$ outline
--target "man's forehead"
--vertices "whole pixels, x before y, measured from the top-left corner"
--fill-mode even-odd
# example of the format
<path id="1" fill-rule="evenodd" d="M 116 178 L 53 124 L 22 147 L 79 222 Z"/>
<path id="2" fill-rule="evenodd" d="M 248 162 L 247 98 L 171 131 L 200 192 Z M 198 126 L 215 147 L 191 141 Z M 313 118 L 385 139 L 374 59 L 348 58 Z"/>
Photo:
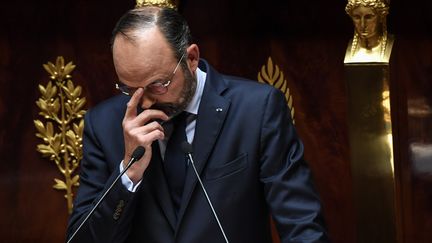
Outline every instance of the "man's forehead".
<path id="1" fill-rule="evenodd" d="M 157 27 L 140 30 L 136 30 L 131 33 L 127 33 L 126 36 L 121 34 L 117 35 L 114 41 L 113 46 L 113 51 L 114 59 L 118 58 L 125 59 L 139 59 L 144 62 L 151 61 L 161 62 L 169 56 L 172 52 L 169 45 L 164 37 Z"/>
<path id="2" fill-rule="evenodd" d="M 158 27 L 152 27 L 148 28 L 144 28 L 140 29 L 130 30 L 124 33 L 120 33 L 115 37 L 114 42 L 114 47 L 116 44 L 127 45 L 132 45 L 136 47 L 144 47 L 156 45 L 164 46 L 168 46 L 166 39 L 161 32 Z"/>
<path id="3" fill-rule="evenodd" d="M 142 82 L 144 80 L 154 81 L 154 79 L 165 78 L 161 76 L 168 72 L 166 69 L 171 66 L 174 59 L 173 52 L 166 40 L 157 28 L 153 28 L 143 31 L 138 31 L 129 35 L 125 36 L 121 34 L 116 37 L 113 44 L 113 57 L 115 68 L 120 80 L 123 82 L 128 81 Z"/>

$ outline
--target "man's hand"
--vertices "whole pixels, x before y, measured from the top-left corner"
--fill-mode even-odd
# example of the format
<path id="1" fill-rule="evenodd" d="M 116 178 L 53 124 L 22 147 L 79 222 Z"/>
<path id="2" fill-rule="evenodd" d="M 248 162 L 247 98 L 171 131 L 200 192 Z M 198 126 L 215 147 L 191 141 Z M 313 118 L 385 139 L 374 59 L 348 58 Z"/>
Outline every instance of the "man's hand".
<path id="1" fill-rule="evenodd" d="M 143 94 L 143 89 L 139 88 L 133 95 L 128 103 L 125 115 L 122 123 L 124 135 L 125 149 L 124 162 L 124 168 L 127 165 L 135 148 L 140 145 L 145 148 L 145 154 L 140 160 L 134 163 L 126 173 L 133 183 L 135 184 L 141 180 L 144 172 L 148 166 L 151 159 L 152 153 L 151 145 L 153 141 L 160 139 L 164 139 L 164 132 L 162 127 L 157 121 L 151 121 L 156 119 L 163 120 L 167 120 L 168 116 L 162 111 L 150 109 L 145 110 L 139 114 L 137 114 L 137 109 Z"/>

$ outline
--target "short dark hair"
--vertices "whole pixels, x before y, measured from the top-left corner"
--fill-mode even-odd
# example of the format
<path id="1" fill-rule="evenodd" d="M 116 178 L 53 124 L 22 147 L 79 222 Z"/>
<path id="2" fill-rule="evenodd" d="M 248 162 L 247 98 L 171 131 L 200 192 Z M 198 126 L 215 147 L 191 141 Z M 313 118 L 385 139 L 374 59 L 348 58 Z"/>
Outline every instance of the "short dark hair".
<path id="1" fill-rule="evenodd" d="M 192 43 L 192 38 L 189 27 L 186 21 L 176 10 L 167 8 L 146 7 L 129 10 L 119 20 L 112 31 L 111 46 L 113 45 L 115 37 L 120 34 L 132 41 L 136 40 L 134 35 L 133 37 L 133 31 L 141 29 L 145 29 L 157 26 L 171 47 L 178 61 L 186 51 L 187 47 Z"/>

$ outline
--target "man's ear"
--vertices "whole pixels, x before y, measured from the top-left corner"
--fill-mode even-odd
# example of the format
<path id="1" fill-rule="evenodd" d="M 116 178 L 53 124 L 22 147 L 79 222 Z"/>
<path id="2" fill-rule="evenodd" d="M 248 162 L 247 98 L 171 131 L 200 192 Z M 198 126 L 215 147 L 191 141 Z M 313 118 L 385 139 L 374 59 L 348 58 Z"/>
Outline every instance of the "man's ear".
<path id="1" fill-rule="evenodd" d="M 198 66 L 200 56 L 199 55 L 199 49 L 197 45 L 195 44 L 191 44 L 187 49 L 187 62 L 192 72 L 195 72 Z"/>

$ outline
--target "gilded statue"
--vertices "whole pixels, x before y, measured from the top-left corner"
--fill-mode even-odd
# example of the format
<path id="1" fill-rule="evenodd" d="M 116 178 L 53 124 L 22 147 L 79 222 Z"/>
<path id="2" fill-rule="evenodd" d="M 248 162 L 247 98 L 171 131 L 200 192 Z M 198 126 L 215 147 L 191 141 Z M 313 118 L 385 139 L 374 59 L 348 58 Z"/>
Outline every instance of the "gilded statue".
<path id="1" fill-rule="evenodd" d="M 136 0 L 136 8 L 145 7 L 162 7 L 176 9 L 177 1 L 169 0 Z"/>
<path id="2" fill-rule="evenodd" d="M 348 0 L 345 10 L 346 12 L 351 18 L 353 22 L 355 31 L 353 39 L 350 42 L 348 46 L 345 58 L 345 63 L 388 63 L 390 58 L 391 50 L 393 45 L 394 39 L 392 35 L 388 34 L 387 29 L 386 18 L 389 12 L 389 6 L 390 0 Z"/>

